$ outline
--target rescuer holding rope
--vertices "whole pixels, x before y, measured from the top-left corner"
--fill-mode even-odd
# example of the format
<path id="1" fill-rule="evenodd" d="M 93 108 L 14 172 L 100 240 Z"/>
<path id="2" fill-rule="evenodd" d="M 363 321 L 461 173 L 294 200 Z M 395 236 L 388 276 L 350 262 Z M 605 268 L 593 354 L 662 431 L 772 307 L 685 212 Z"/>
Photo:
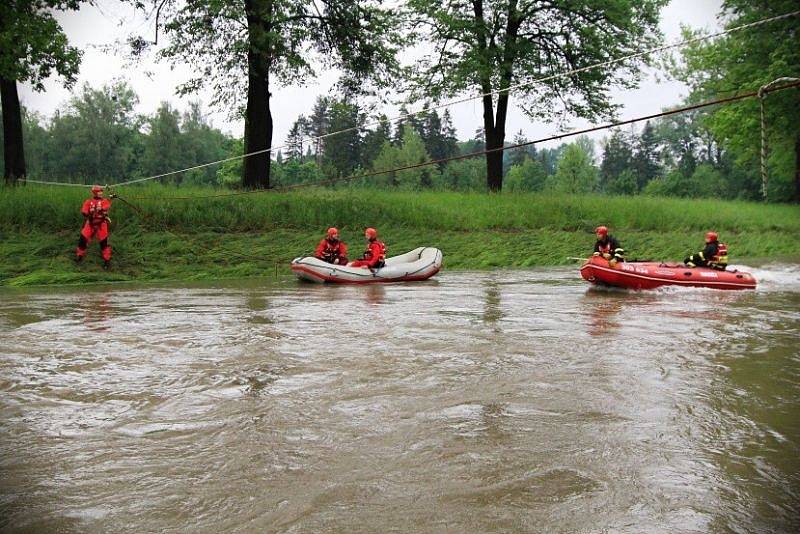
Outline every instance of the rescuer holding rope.
<path id="1" fill-rule="evenodd" d="M 80 233 L 80 237 L 76 251 L 76 262 L 81 262 L 87 253 L 87 247 L 92 238 L 96 238 L 99 242 L 103 261 L 103 267 L 109 270 L 112 255 L 112 251 L 108 241 L 110 219 L 108 215 L 111 205 L 111 200 L 117 196 L 112 193 L 109 198 L 103 198 L 103 188 L 97 184 L 91 188 L 92 198 L 86 200 L 82 205 L 81 212 L 85 221 Z"/>

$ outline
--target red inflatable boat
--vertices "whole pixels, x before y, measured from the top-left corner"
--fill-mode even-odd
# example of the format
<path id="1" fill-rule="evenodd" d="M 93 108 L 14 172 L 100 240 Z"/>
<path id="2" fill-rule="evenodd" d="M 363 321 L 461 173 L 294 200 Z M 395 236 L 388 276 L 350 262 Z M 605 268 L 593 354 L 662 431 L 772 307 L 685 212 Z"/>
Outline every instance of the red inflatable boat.
<path id="1" fill-rule="evenodd" d="M 580 269 L 582 277 L 591 283 L 633 289 L 651 289 L 668 285 L 691 287 L 700 287 L 730 290 L 755 289 L 757 282 L 750 273 L 735 271 L 724 271 L 705 268 L 689 268 L 681 264 L 672 264 L 652 262 L 624 262 L 611 266 L 608 261 L 601 257 L 593 256 Z"/>

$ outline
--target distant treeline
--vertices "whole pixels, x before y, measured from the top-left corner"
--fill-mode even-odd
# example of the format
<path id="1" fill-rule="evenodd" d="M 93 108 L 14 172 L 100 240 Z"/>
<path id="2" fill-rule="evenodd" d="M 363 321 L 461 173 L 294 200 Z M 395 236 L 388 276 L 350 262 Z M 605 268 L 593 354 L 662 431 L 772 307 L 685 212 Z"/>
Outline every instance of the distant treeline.
<path id="1" fill-rule="evenodd" d="M 692 112 L 644 124 L 641 129 L 616 129 L 598 143 L 584 136 L 555 148 L 528 147 L 506 151 L 504 159 L 504 190 L 513 192 L 549 190 L 570 193 L 604 192 L 610 194 L 759 199 L 761 183 L 756 165 L 737 164 L 735 156 L 722 149 L 703 125 L 704 114 Z M 108 183 L 165 173 L 242 154 L 243 142 L 211 126 L 198 103 L 192 103 L 183 114 L 164 102 L 151 116 L 135 113 L 138 97 L 126 83 L 119 83 L 98 89 L 86 86 L 49 119 L 28 111 L 24 113 L 25 150 L 30 179 L 87 183 Z M 477 130 L 473 139 L 458 141 L 449 112 L 430 111 L 392 124 L 385 115 L 373 115 L 346 98 L 319 97 L 309 115 L 299 117 L 292 126 L 284 149 L 274 154 L 273 185 L 277 187 L 378 172 L 382 174 L 344 182 L 356 186 L 410 190 L 437 189 L 461 191 L 485 191 L 487 187 L 485 159 L 478 157 L 396 172 L 392 169 L 484 150 L 483 131 Z M 241 186 L 241 160 L 236 160 L 159 179 L 164 184 L 237 187 Z M 773 177 L 769 200 L 790 200 L 794 188 L 790 175 Z M 529 139 L 520 131 L 510 144 L 524 143 Z M 316 140 L 309 139 L 344 129 L 344 133 Z M 377 124 L 371 128 L 359 127 L 367 123 Z"/>

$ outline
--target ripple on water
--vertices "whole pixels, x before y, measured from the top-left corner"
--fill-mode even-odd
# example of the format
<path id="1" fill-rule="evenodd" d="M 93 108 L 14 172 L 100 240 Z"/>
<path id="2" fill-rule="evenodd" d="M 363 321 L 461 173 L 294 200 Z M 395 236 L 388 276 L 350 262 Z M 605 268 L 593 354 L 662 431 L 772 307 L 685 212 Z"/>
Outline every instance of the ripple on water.
<path id="1" fill-rule="evenodd" d="M 45 531 L 384 531 L 672 531 L 681 530 L 792 531 L 797 524 L 800 432 L 796 417 L 800 395 L 800 268 L 789 265 L 753 269 L 762 284 L 756 292 L 668 289 L 650 292 L 599 291 L 584 284 L 573 269 L 441 274 L 436 283 L 365 288 L 253 283 L 187 288 L 140 288 L 0 293 L 0 528 Z"/>

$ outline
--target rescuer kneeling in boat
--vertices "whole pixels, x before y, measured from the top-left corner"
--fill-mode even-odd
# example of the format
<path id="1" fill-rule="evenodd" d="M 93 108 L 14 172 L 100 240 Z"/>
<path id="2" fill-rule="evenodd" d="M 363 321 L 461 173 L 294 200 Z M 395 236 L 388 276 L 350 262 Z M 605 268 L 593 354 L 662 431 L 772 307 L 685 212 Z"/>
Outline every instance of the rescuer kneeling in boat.
<path id="1" fill-rule="evenodd" d="M 385 266 L 385 257 L 387 248 L 384 243 L 377 239 L 377 231 L 373 228 L 367 228 L 365 231 L 365 238 L 368 242 L 367 246 L 362 259 L 350 263 L 348 266 L 353 267 L 364 267 L 372 269 L 377 269 Z"/>
<path id="2" fill-rule="evenodd" d="M 108 215 L 111 205 L 111 200 L 117 196 L 111 193 L 110 199 L 103 198 L 103 190 L 101 186 L 96 185 L 92 187 L 92 198 L 88 199 L 83 203 L 81 211 L 85 221 L 81 231 L 78 245 L 76 251 L 76 262 L 81 262 L 87 253 L 87 247 L 92 238 L 96 238 L 99 242 L 105 270 L 110 268 L 112 251 L 108 241 L 110 219 Z"/>
<path id="3" fill-rule="evenodd" d="M 326 237 L 321 240 L 315 252 L 315 257 L 325 262 L 337 265 L 347 265 L 347 245 L 340 240 L 337 228 L 332 227 L 327 230 Z"/>
<path id="4" fill-rule="evenodd" d="M 700 252 L 692 255 L 684 260 L 685 265 L 692 267 L 706 267 L 719 270 L 725 270 L 728 263 L 728 256 L 727 245 L 718 241 L 718 233 L 711 231 L 706 233 L 705 242 L 705 248 Z"/>
<path id="5" fill-rule="evenodd" d="M 611 266 L 624 261 L 624 250 L 620 245 L 617 239 L 608 233 L 608 228 L 605 226 L 600 226 L 595 229 L 597 240 L 594 247 L 594 256 L 601 256 L 607 260 Z"/>

